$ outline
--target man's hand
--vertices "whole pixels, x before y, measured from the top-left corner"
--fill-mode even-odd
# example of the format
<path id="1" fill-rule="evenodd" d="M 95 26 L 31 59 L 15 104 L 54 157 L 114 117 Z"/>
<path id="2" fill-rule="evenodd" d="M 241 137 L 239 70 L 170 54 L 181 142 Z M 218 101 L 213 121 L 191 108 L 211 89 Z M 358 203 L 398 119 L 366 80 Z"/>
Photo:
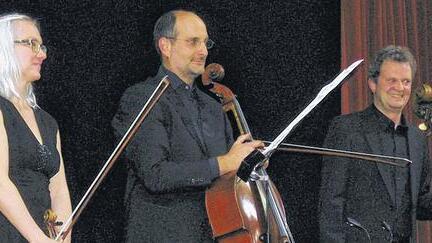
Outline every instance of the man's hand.
<path id="1" fill-rule="evenodd" d="M 264 147 L 263 141 L 255 140 L 251 140 L 250 134 L 246 134 L 239 136 L 230 149 L 228 153 L 217 157 L 218 162 L 219 166 L 220 174 L 221 175 L 234 170 L 237 170 L 244 158 L 256 149 Z"/>

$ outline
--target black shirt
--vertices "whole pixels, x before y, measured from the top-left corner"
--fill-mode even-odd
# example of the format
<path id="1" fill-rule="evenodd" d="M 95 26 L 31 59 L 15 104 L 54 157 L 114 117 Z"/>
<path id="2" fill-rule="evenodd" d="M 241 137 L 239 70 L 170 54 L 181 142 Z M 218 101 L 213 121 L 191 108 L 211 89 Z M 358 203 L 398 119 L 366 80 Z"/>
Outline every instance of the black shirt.
<path id="1" fill-rule="evenodd" d="M 409 167 L 398 167 L 389 165 L 388 168 L 392 177 L 395 196 L 395 201 L 392 202 L 392 207 L 393 215 L 392 222 L 386 222 L 392 227 L 393 235 L 393 240 L 397 241 L 410 236 L 411 228 L 411 217 L 410 219 L 411 201 Z M 407 136 L 408 127 L 406 126 L 406 122 L 403 116 L 402 116 L 400 124 L 396 126 L 395 123 L 383 114 L 374 106 L 374 114 L 377 120 L 377 135 L 381 141 L 382 149 L 385 155 L 394 156 L 405 158 L 409 158 Z"/>
<path id="2" fill-rule="evenodd" d="M 161 65 L 158 72 L 158 76 L 164 76 L 160 73 L 167 74 L 172 86 L 180 96 L 181 100 L 189 110 L 189 116 L 194 125 L 200 140 L 205 145 L 206 138 L 202 137 L 208 135 L 213 133 L 207 130 L 211 129 L 211 127 L 207 125 L 205 120 L 201 119 L 201 112 L 206 112 L 205 110 L 199 108 L 202 106 L 198 95 L 197 94 L 198 86 L 194 83 L 190 85 L 181 80 L 176 74 L 170 71 Z M 210 164 L 211 173 L 215 178 L 219 176 L 219 166 L 216 157 L 212 157 L 208 159 L 209 166 Z"/>

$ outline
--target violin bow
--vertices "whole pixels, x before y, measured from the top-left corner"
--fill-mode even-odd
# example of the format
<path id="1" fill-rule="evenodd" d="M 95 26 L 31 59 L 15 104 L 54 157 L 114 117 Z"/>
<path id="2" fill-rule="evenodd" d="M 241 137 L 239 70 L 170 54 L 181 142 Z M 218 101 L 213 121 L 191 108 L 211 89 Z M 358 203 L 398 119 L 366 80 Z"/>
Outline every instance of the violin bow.
<path id="1" fill-rule="evenodd" d="M 61 237 L 63 241 L 70 231 L 75 223 L 94 193 L 97 189 L 112 167 L 126 147 L 138 130 L 140 126 L 149 113 L 166 90 L 170 84 L 168 76 L 164 76 L 133 122 L 104 165 L 72 213 L 57 235 L 55 239 L 57 242 Z"/>
<path id="2" fill-rule="evenodd" d="M 311 146 L 301 145 L 286 143 L 282 143 L 275 149 L 278 151 L 283 151 L 305 153 L 323 155 L 330 156 L 334 156 L 352 158 L 365 160 L 388 164 L 401 167 L 405 167 L 412 163 L 412 161 L 408 159 L 399 157 L 390 156 L 373 154 L 358 152 L 326 148 L 315 147 Z M 272 142 L 267 141 L 263 141 L 266 145 Z"/>

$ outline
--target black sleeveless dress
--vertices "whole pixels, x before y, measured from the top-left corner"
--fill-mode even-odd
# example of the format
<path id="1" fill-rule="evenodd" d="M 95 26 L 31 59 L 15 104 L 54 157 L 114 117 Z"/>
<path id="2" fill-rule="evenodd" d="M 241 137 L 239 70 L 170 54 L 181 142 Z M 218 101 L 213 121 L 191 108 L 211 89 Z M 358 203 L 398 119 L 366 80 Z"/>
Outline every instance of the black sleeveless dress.
<path id="1" fill-rule="evenodd" d="M 34 113 L 42 138 L 44 144 L 40 144 L 21 116 L 11 102 L 0 96 L 0 109 L 2 113 L 5 127 L 8 138 L 9 154 L 9 177 L 17 188 L 26 206 L 33 218 L 42 230 L 45 230 L 43 219 L 43 212 L 51 206 L 49 190 L 49 179 L 59 171 L 60 159 L 56 146 L 56 137 L 58 126 L 54 118 L 40 108 L 35 108 Z M 0 242 L 27 242 L 9 221 L 0 212 Z"/>

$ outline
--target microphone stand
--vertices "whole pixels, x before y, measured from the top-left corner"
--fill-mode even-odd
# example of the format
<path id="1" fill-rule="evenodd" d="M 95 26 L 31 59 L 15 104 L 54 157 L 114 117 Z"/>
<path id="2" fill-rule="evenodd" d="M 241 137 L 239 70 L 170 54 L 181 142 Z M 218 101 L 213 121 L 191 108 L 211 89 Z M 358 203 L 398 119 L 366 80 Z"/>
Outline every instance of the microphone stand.
<path id="1" fill-rule="evenodd" d="M 277 203 L 274 190 L 269 182 L 269 177 L 266 170 L 262 167 L 256 169 L 251 173 L 250 178 L 251 181 L 259 181 L 262 183 L 257 183 L 258 190 L 262 192 L 265 196 L 265 200 L 263 200 L 264 207 L 265 207 L 267 222 L 269 222 L 270 211 L 272 212 L 275 218 L 276 224 L 282 237 L 282 243 L 295 243 L 295 241 L 288 225 L 282 212 Z M 268 227 L 267 232 L 268 237 L 267 237 L 266 243 L 272 242 L 270 231 Z M 266 209 L 269 208 L 270 210 Z"/>
<path id="2" fill-rule="evenodd" d="M 347 219 L 346 223 L 351 227 L 355 227 L 365 232 L 368 238 L 369 242 L 371 242 L 370 234 L 369 233 L 367 229 L 363 226 L 356 220 L 352 218 L 348 217 L 345 219 Z M 382 229 L 387 231 L 390 234 L 386 237 L 386 241 L 388 239 L 390 243 L 393 242 L 393 233 L 391 227 L 386 221 L 382 221 L 381 223 Z"/>
<path id="3" fill-rule="evenodd" d="M 382 221 L 382 228 L 388 231 L 389 233 L 389 241 L 390 243 L 393 242 L 393 237 L 394 239 L 393 233 L 391 227 L 386 221 Z"/>
<path id="4" fill-rule="evenodd" d="M 96 190 L 126 147 L 130 141 L 136 133 L 144 120 L 170 84 L 168 76 L 164 76 L 148 100 L 143 107 L 140 112 L 136 117 L 132 124 L 112 153 L 108 160 L 107 160 L 99 173 L 88 189 L 85 194 L 72 213 L 57 235 L 55 239 L 57 242 L 60 238 L 63 240 L 65 239 L 75 223 Z"/>
<path id="5" fill-rule="evenodd" d="M 352 218 L 348 217 L 347 216 L 347 221 L 346 223 L 351 227 L 355 227 L 359 229 L 360 229 L 365 232 L 370 243 L 372 242 L 371 239 L 370 235 L 367 229 L 360 224 L 359 222 Z"/>

